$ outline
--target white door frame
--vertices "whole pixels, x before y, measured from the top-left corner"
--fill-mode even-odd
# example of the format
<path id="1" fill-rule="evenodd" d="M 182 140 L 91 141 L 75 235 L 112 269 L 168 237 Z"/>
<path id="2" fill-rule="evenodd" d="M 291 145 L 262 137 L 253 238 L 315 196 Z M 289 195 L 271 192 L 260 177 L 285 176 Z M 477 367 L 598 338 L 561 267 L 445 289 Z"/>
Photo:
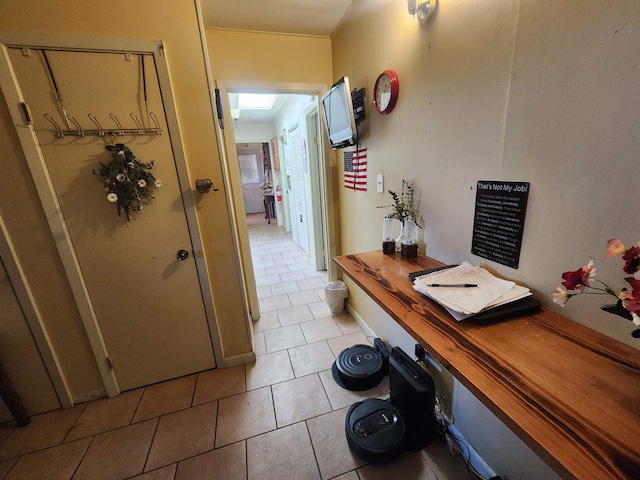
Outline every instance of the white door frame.
<path id="1" fill-rule="evenodd" d="M 120 389 L 114 371 L 110 368 L 106 346 L 64 220 L 33 126 L 25 124 L 23 113 L 18 107 L 24 100 L 9 58 L 7 47 L 50 48 L 72 51 L 151 54 L 154 58 L 162 95 L 168 129 L 171 133 L 171 140 L 178 178 L 185 208 L 187 224 L 194 251 L 201 251 L 202 247 L 186 163 L 166 58 L 163 41 L 128 39 L 105 39 L 82 37 L 64 37 L 55 35 L 29 35 L 0 33 L 0 84 L 33 179 L 65 270 L 107 393 L 110 397 L 120 394 Z M 206 265 L 201 255 L 194 255 L 216 364 L 224 365 L 223 353 L 216 322 Z"/>
<path id="2" fill-rule="evenodd" d="M 327 269 L 326 246 L 326 232 L 325 211 L 323 207 L 325 200 L 324 194 L 325 190 L 325 179 L 322 173 L 321 123 L 318 109 L 316 105 L 306 109 L 305 112 L 307 131 L 307 153 L 311 182 L 312 207 L 313 211 L 312 219 L 314 236 L 315 252 L 315 262 L 317 270 L 323 270 Z M 310 127 L 314 128 L 313 132 Z"/>
<path id="3" fill-rule="evenodd" d="M 232 127 L 220 130 L 219 137 L 221 146 L 224 168 L 227 173 L 227 180 L 230 193 L 230 200 L 234 206 L 232 210 L 237 234 L 236 239 L 240 251 L 245 294 L 254 321 L 259 319 L 259 308 L 246 222 L 244 218 L 240 218 L 244 213 L 238 163 L 235 148 L 235 139 Z M 218 89 L 224 118 L 231 119 L 231 114 L 228 96 L 229 92 L 248 91 L 259 93 L 278 93 L 315 95 L 317 99 L 317 107 L 320 112 L 320 97 L 328 88 L 326 84 L 286 83 L 274 82 L 262 82 L 235 80 L 216 80 L 215 84 Z M 334 216 L 335 209 L 333 200 L 334 198 L 331 179 L 334 174 L 330 164 L 327 143 L 323 141 L 321 145 L 321 162 L 320 173 L 323 178 L 325 204 L 321 207 L 324 209 L 324 228 L 327 235 L 323 249 L 329 257 L 337 255 L 335 232 L 329 225 L 335 225 Z M 337 271 L 332 262 L 328 262 L 327 268 L 330 279 L 336 279 Z M 226 125 L 232 124 L 229 120 L 222 123 Z"/>
<path id="4" fill-rule="evenodd" d="M 19 262 L 12 242 L 7 232 L 3 219 L 0 216 L 0 258 L 4 264 L 16 296 L 33 337 L 61 406 L 65 408 L 73 406 L 74 402 L 70 388 L 62 371 L 55 351 L 42 322 L 42 317 L 34 299 L 29 283 Z"/>

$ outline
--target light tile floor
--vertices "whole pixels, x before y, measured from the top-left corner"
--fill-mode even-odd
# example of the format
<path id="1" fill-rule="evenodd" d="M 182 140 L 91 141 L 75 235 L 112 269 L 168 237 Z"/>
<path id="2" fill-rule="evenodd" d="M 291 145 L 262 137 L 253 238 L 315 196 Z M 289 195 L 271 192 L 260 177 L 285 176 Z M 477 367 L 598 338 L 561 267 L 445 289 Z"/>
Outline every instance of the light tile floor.
<path id="1" fill-rule="evenodd" d="M 115 398 L 99 400 L 34 416 L 29 426 L 15 429 L 12 423 L 0 424 L 0 479 L 93 480 L 111 479 L 172 480 L 220 479 L 227 480 L 301 480 L 322 479 L 361 480 L 394 479 L 455 480 L 468 478 L 464 464 L 460 457 L 453 457 L 439 440 L 418 453 L 407 453 L 386 466 L 368 465 L 350 452 L 344 433 L 344 420 L 348 406 L 361 399 L 388 394 L 388 381 L 367 392 L 352 392 L 342 389 L 332 379 L 330 368 L 337 354 L 351 345 L 370 341 L 347 312 L 333 316 L 324 301 L 325 272 L 316 272 L 310 259 L 274 221 L 269 226 L 261 214 L 247 216 L 256 280 L 262 315 L 254 325 L 256 364 L 207 371 L 124 393 Z"/>

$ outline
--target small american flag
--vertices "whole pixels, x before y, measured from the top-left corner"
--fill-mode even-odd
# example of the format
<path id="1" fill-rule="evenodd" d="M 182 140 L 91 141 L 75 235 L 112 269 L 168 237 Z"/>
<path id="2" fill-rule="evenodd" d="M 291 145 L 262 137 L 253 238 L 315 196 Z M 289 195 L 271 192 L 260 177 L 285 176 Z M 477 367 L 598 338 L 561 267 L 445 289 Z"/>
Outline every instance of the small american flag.
<path id="1" fill-rule="evenodd" d="M 367 148 L 359 150 L 344 152 L 344 188 L 360 191 L 367 191 Z"/>

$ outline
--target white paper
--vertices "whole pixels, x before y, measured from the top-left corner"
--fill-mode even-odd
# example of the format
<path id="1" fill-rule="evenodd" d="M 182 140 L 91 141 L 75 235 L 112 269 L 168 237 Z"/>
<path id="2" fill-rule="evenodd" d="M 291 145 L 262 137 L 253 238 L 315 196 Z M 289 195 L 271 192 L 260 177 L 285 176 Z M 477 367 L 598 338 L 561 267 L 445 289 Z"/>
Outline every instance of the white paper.
<path id="1" fill-rule="evenodd" d="M 512 290 L 520 293 L 515 294 L 511 290 L 481 311 L 480 313 L 491 309 L 532 295 L 532 293 L 528 288 L 516 285 Z M 443 305 L 443 306 L 456 321 L 462 321 L 476 314 L 468 314 L 459 312 Z M 428 294 L 422 291 L 417 287 L 413 286 L 416 290 L 430 298 L 431 298 Z"/>
<path id="2" fill-rule="evenodd" d="M 500 298 L 515 286 L 514 282 L 497 278 L 482 268 L 473 266 L 466 261 L 460 265 L 449 269 L 442 270 L 417 278 L 414 283 L 415 288 L 444 306 L 458 312 L 465 314 L 476 314 Z M 432 283 L 443 284 L 476 284 L 478 287 L 430 287 Z"/>

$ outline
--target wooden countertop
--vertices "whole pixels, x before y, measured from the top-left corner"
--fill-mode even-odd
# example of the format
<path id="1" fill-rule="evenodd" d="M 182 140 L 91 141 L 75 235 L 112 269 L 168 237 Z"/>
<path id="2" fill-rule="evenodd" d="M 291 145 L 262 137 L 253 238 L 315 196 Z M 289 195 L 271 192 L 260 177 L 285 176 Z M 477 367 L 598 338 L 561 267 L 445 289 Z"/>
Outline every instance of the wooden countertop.
<path id="1" fill-rule="evenodd" d="M 544 312 L 480 326 L 470 321 L 456 322 L 440 305 L 412 289 L 407 273 L 443 264 L 426 256 L 410 259 L 374 252 L 340 256 L 333 259 L 340 268 L 418 342 L 559 474 L 564 478 L 593 479 L 640 479 L 640 351 L 551 312 Z"/>

